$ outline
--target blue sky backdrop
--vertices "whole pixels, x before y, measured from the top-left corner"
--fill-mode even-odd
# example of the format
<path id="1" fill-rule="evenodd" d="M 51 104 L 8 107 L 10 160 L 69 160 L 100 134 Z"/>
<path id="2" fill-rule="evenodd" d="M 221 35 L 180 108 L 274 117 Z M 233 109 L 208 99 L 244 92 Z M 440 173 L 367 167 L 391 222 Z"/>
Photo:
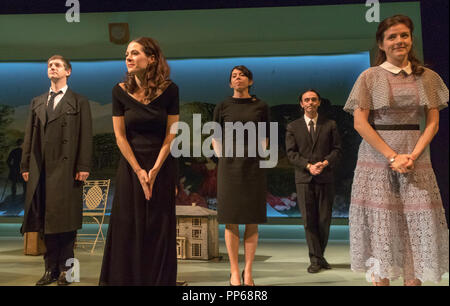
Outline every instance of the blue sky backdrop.
<path id="1" fill-rule="evenodd" d="M 180 89 L 180 99 L 182 103 L 196 101 L 212 103 L 217 103 L 233 93 L 229 86 L 229 76 L 231 68 L 237 65 L 246 65 L 254 74 L 254 85 L 251 92 L 271 105 L 296 103 L 296 98 L 300 90 L 311 87 L 317 89 L 323 97 L 330 99 L 333 104 L 343 105 L 358 75 L 370 66 L 370 59 L 368 51 L 354 54 L 336 55 L 306 56 L 261 57 L 216 58 L 194 59 L 180 59 L 168 60 L 171 68 L 171 77 L 178 85 Z M 0 103 L 13 106 L 27 105 L 33 97 L 42 94 L 49 86 L 47 75 L 46 62 L 0 62 Z M 126 68 L 124 60 L 113 61 L 72 61 L 73 73 L 69 80 L 69 86 L 75 91 L 86 96 L 91 100 L 104 104 L 111 103 L 111 90 L 114 85 L 122 80 L 125 74 Z"/>

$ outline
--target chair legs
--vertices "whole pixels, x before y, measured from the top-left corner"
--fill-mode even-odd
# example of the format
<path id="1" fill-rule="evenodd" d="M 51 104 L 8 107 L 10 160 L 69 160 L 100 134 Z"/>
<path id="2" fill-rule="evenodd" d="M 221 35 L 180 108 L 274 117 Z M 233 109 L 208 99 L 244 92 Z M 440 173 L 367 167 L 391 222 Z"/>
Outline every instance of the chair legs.
<path id="1" fill-rule="evenodd" d="M 99 239 L 101 233 L 102 241 L 105 242 L 105 238 L 104 237 L 102 228 L 104 216 L 102 219 L 102 222 L 101 222 L 95 217 L 92 218 L 98 223 L 99 229 L 98 231 L 90 253 L 92 254 L 94 252 L 95 248 L 96 245 Z"/>
<path id="2" fill-rule="evenodd" d="M 103 227 L 104 216 L 102 216 L 101 220 L 95 216 L 88 216 L 91 218 L 96 221 L 95 222 L 90 224 L 95 224 L 98 226 L 98 230 L 96 234 L 78 234 L 78 236 L 87 236 L 94 237 L 91 239 L 87 238 L 80 240 L 76 241 L 76 245 L 87 244 L 91 245 L 92 243 L 92 248 L 90 248 L 90 254 L 93 254 L 94 251 L 97 243 L 101 241 L 101 242 L 105 243 L 106 240 L 103 232 L 102 225 Z"/>

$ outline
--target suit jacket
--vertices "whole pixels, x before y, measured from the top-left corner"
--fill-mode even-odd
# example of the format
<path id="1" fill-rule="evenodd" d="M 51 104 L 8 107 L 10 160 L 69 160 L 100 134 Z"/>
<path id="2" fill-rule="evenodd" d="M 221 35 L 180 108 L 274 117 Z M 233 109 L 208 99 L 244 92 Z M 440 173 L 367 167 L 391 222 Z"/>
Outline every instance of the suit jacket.
<path id="1" fill-rule="evenodd" d="M 341 155 L 341 143 L 340 138 L 335 121 L 327 119 L 323 116 L 319 115 L 317 123 L 314 142 L 312 142 L 305 120 L 303 116 L 287 125 L 286 138 L 286 151 L 289 162 L 295 166 L 295 183 L 307 184 L 313 181 L 321 184 L 334 183 L 334 176 L 333 171 L 336 167 Z M 321 174 L 314 176 L 306 169 L 308 162 L 312 164 L 325 160 L 329 161 L 329 166 L 325 167 Z"/>
<path id="2" fill-rule="evenodd" d="M 21 172 L 29 172 L 29 178 L 25 202 L 24 222 L 22 232 L 42 230 L 42 229 L 27 228 L 28 215 L 32 201 L 37 200 L 34 196 L 40 180 L 41 171 L 45 171 L 45 234 L 68 232 L 81 228 L 82 222 L 82 182 L 75 181 L 75 173 L 82 171 L 89 172 L 92 158 L 92 126 L 91 113 L 88 99 L 68 89 L 63 97 L 56 107 L 54 117 L 46 119 L 48 92 L 32 99 L 25 132 L 21 165 Z"/>

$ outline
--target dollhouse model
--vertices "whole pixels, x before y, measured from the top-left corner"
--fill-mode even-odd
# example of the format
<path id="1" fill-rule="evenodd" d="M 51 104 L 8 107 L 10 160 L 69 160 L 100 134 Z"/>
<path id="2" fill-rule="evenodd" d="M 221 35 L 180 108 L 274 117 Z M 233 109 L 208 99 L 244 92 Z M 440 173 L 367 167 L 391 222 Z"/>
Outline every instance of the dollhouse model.
<path id="1" fill-rule="evenodd" d="M 192 206 L 180 205 L 176 205 L 177 227 L 177 259 L 198 259 L 207 260 L 219 256 L 218 225 L 217 216 L 217 212 L 203 207 L 197 206 L 193 202 Z"/>

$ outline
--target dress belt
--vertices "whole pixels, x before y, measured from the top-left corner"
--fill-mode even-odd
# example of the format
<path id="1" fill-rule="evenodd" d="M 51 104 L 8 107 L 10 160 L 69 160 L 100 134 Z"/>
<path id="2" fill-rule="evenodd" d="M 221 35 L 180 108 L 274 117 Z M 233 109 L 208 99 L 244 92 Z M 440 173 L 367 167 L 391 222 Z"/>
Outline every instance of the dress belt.
<path id="1" fill-rule="evenodd" d="M 418 124 L 414 124 L 396 125 L 385 125 L 371 124 L 372 127 L 376 130 L 420 130 L 420 126 Z"/>

